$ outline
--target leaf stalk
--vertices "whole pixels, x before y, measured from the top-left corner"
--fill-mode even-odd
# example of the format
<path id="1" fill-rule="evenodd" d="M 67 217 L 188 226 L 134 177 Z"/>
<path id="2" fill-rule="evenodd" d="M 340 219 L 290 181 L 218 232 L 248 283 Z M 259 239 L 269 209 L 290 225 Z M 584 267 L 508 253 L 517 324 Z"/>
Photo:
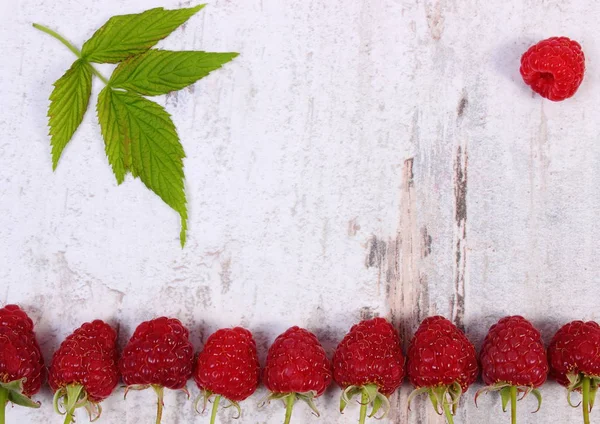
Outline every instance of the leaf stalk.
<path id="1" fill-rule="evenodd" d="M 45 26 L 36 23 L 32 23 L 33 27 L 49 35 L 58 40 L 70 50 L 81 60 L 85 62 L 90 68 L 93 74 L 97 76 L 106 85 L 110 84 L 107 78 L 106 78 L 97 70 L 82 56 L 81 51 L 77 48 L 65 38 L 56 32 L 49 28 Z"/>

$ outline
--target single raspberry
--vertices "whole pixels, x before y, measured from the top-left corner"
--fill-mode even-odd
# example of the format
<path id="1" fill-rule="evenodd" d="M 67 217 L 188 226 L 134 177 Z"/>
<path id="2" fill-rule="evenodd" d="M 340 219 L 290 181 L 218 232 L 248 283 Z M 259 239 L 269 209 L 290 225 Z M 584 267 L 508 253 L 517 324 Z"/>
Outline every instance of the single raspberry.
<path id="1" fill-rule="evenodd" d="M 585 71 L 585 57 L 580 44 L 566 37 L 553 37 L 542 41 L 529 48 L 521 57 L 521 63 L 520 72 L 525 83 L 531 87 L 533 91 L 552 101 L 561 101 L 573 96 L 579 87 L 583 79 Z"/>
<path id="2" fill-rule="evenodd" d="M 407 355 L 407 366 L 409 379 L 416 389 L 409 397 L 409 407 L 412 399 L 419 394 L 428 393 L 438 414 L 444 413 L 449 423 L 453 424 L 453 416 L 461 396 L 477 378 L 478 372 L 478 366 L 475 348 L 462 331 L 444 317 L 436 316 L 424 319 L 411 341 Z"/>
<path id="3" fill-rule="evenodd" d="M 238 403 L 244 400 L 256 391 L 259 383 L 260 369 L 255 341 L 249 330 L 239 327 L 228 329 L 221 329 L 211 335 L 206 342 L 202 351 L 198 356 L 193 376 L 197 385 L 203 392 L 196 402 L 196 411 L 199 400 L 204 399 L 204 408 L 206 408 L 206 403 L 214 394 L 215 398 L 211 418 L 211 424 L 214 424 L 217 410 L 222 397 L 228 400 L 238 411 L 238 417 L 241 416 L 241 409 Z"/>
<path id="4" fill-rule="evenodd" d="M 263 380 L 266 387 L 271 393 L 266 400 L 279 399 L 283 400 L 286 405 L 286 415 L 284 424 L 289 424 L 295 400 L 304 400 L 318 417 L 319 413 L 314 404 L 314 399 L 322 395 L 331 382 L 332 378 L 331 365 L 323 349 L 316 336 L 307 330 L 294 326 L 289 329 L 277 338 L 269 349 L 263 375 Z"/>
<path id="5" fill-rule="evenodd" d="M 8 305 L 0 309 L 0 423 L 4 423 L 5 417 L 5 409 L 8 402 L 18 405 L 35 408 L 39 408 L 40 404 L 31 400 L 31 396 L 37 393 L 46 377 L 46 370 L 41 352 L 33 330 L 33 323 L 24 311 L 15 305 Z"/>
<path id="6" fill-rule="evenodd" d="M 569 404 L 574 407 L 579 406 L 572 404 L 570 397 L 572 391 L 582 392 L 583 399 L 582 404 L 584 420 L 585 424 L 589 424 L 589 414 L 593 406 L 596 393 L 600 385 L 600 326 L 595 322 L 573 321 L 560 328 L 551 341 L 548 351 L 548 358 L 550 366 L 550 375 L 560 384 L 567 388 L 567 399 Z"/>
<path id="7" fill-rule="evenodd" d="M 511 415 L 512 423 L 516 424 L 516 405 L 518 393 L 523 393 L 521 399 L 532 392 L 538 401 L 538 411 L 541 405 L 541 395 L 537 389 L 546 381 L 549 367 L 545 348 L 541 339 L 541 334 L 531 323 L 521 316 L 510 316 L 501 319 L 491 327 L 484 341 L 480 355 L 480 360 L 484 383 L 488 386 L 479 390 L 475 397 L 475 403 L 480 394 L 492 391 L 500 391 L 503 410 L 506 411 L 508 402 L 511 401 Z"/>
<path id="8" fill-rule="evenodd" d="M 384 408 L 384 412 L 378 419 L 386 416 L 390 408 L 388 397 L 400 386 L 405 375 L 405 359 L 401 349 L 399 335 L 392 325 L 383 318 L 373 318 L 354 325 L 338 345 L 333 357 L 333 377 L 343 390 L 340 406 L 340 412 L 344 410 L 351 398 L 357 395 L 361 395 L 360 424 L 365 422 L 368 404 L 374 403 L 370 417 L 375 417 L 380 407 Z"/>
<path id="9" fill-rule="evenodd" d="M 119 368 L 124 381 L 127 386 L 125 396 L 131 390 L 141 390 L 152 387 L 158 396 L 157 405 L 157 424 L 160 423 L 162 417 L 164 388 L 183 391 L 189 396 L 186 388 L 186 384 L 192 374 L 193 362 L 193 347 L 189 339 L 189 332 L 178 319 L 163 317 L 140 323 L 126 346 L 119 361 Z"/>
<path id="10" fill-rule="evenodd" d="M 54 406 L 56 411 L 62 415 L 66 415 L 65 424 L 70 423 L 73 419 L 73 415 L 76 408 L 85 407 L 89 415 L 91 421 L 98 419 L 102 411 L 100 403 L 112 393 L 119 381 L 119 374 L 117 366 L 118 353 L 116 344 L 117 334 L 111 326 L 100 320 L 96 320 L 90 323 L 86 323 L 77 329 L 62 342 L 52 359 L 49 375 L 49 384 L 54 393 Z"/>

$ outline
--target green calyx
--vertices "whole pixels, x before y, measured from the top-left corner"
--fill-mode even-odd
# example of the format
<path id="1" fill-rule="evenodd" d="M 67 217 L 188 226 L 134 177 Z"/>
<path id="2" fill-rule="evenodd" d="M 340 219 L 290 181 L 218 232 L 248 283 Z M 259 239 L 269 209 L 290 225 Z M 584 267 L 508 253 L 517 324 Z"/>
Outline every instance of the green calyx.
<path id="1" fill-rule="evenodd" d="M 425 393 L 428 394 L 435 410 L 438 415 L 445 415 L 447 420 L 448 424 L 453 424 L 453 416 L 455 415 L 462 392 L 462 388 L 459 383 L 455 382 L 450 385 L 444 385 L 433 387 L 423 387 L 415 389 L 409 396 L 408 401 L 408 407 L 410 411 L 410 404 L 415 397 Z"/>
<path id="2" fill-rule="evenodd" d="M 33 408 L 40 408 L 40 403 L 34 401 L 23 393 L 23 385 L 27 378 L 22 379 L 13 381 L 6 383 L 0 382 L 0 392 L 4 400 L 3 402 L 0 402 L 0 407 L 4 408 L 8 402 L 17 405 Z"/>
<path id="3" fill-rule="evenodd" d="M 5 413 L 6 407 L 9 402 L 13 404 L 33 408 L 39 408 L 40 406 L 39 402 L 35 402 L 23 393 L 23 385 L 27 378 L 13 381 L 4 384 L 0 379 L 0 424 L 5 424 Z"/>
<path id="4" fill-rule="evenodd" d="M 569 385 L 567 388 L 567 400 L 570 406 L 576 408 L 582 405 L 584 424 L 589 424 L 590 420 L 589 415 L 593 408 L 600 383 L 600 376 L 591 376 L 581 373 L 575 374 L 568 374 L 567 377 L 569 381 Z M 582 393 L 582 401 L 574 406 L 571 400 L 571 393 L 574 391 L 578 391 Z"/>
<path id="5" fill-rule="evenodd" d="M 83 386 L 79 384 L 70 384 L 57 390 L 54 395 L 53 404 L 55 411 L 59 414 L 65 416 L 64 424 L 68 424 L 74 421 L 74 413 L 76 409 L 81 407 L 85 408 L 89 416 L 90 422 L 94 422 L 100 418 L 102 411 L 101 406 L 97 403 L 89 400 L 86 392 Z"/>
<path id="6" fill-rule="evenodd" d="M 201 414 L 206 410 L 208 402 L 214 397 L 213 401 L 212 399 L 213 405 L 211 415 L 211 419 L 210 424 L 214 424 L 216 419 L 217 412 L 221 401 L 223 399 L 221 395 L 216 394 L 208 390 L 204 389 L 194 402 L 194 408 L 197 413 Z M 229 405 L 225 406 L 225 409 L 233 407 L 237 410 L 237 415 L 232 418 L 237 419 L 241 417 L 241 408 L 238 402 L 237 402 L 224 398 L 229 401 Z M 203 402 L 202 410 L 199 409 L 200 402 Z"/>
<path id="7" fill-rule="evenodd" d="M 294 392 L 290 393 L 271 393 L 263 400 L 259 403 L 259 407 L 261 407 L 273 400 L 281 400 L 284 404 L 286 408 L 286 412 L 284 424 L 290 424 L 292 413 L 296 400 L 304 401 L 310 408 L 315 416 L 319 417 L 320 414 L 313 400 L 317 397 L 316 391 L 308 391 L 310 392 L 298 393 Z"/>
<path id="8" fill-rule="evenodd" d="M 475 396 L 475 403 L 477 407 L 477 401 L 480 395 L 492 392 L 499 391 L 501 396 L 503 412 L 506 412 L 510 401 L 511 407 L 511 420 L 513 424 L 516 424 L 517 401 L 519 401 L 531 394 L 538 400 L 538 407 L 533 413 L 538 412 L 542 404 L 542 397 L 540 391 L 531 386 L 515 386 L 508 382 L 499 382 L 495 384 L 481 388 L 483 389 L 478 390 Z"/>
<path id="9" fill-rule="evenodd" d="M 144 385 L 140 384 L 141 385 L 130 385 L 125 387 L 124 398 L 125 400 L 130 390 L 139 391 L 151 388 L 154 390 L 157 396 L 157 409 L 156 424 L 160 424 L 161 423 L 164 406 L 164 387 L 160 385 L 154 384 L 148 384 Z M 185 387 L 179 390 L 183 391 L 187 395 L 188 399 L 191 397 L 186 387 Z"/>
<path id="10" fill-rule="evenodd" d="M 349 386 L 343 390 L 340 401 L 340 412 L 342 413 L 350 402 L 353 397 L 360 395 L 360 400 L 358 401 L 360 405 L 360 416 L 359 423 L 364 424 L 367 416 L 367 409 L 369 405 L 372 405 L 371 413 L 368 416 L 369 418 L 382 419 L 386 417 L 390 409 L 390 404 L 387 396 L 379 392 L 379 387 L 375 384 L 369 384 L 361 386 Z M 381 414 L 376 415 L 381 412 Z"/>

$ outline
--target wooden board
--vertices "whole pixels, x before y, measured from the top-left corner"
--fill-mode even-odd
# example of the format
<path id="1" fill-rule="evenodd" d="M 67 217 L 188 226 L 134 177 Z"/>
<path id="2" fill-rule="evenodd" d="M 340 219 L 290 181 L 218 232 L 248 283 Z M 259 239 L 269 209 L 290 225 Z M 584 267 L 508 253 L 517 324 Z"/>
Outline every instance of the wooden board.
<path id="1" fill-rule="evenodd" d="M 245 325 L 256 334 L 262 360 L 272 339 L 291 325 L 302 325 L 317 333 L 329 354 L 353 322 L 376 315 L 393 319 L 406 343 L 423 317 L 442 313 L 463 327 L 478 349 L 490 325 L 506 314 L 524 314 L 542 330 L 546 343 L 561 324 L 574 319 L 598 319 L 600 284 L 598 269 L 600 170 L 598 63 L 600 49 L 596 36 L 600 5 L 592 0 L 512 0 L 501 2 L 442 0 L 216 0 L 160 45 L 165 48 L 241 52 L 234 62 L 188 89 L 158 99 L 173 116 L 187 154 L 185 166 L 190 215 L 188 245 L 179 249 L 179 218 L 139 182 L 129 179 L 118 187 L 108 165 L 93 105 L 53 174 L 45 116 L 52 84 L 70 65 L 74 56 L 56 41 L 30 27 L 33 21 L 51 26 L 79 46 L 111 15 L 137 12 L 154 6 L 181 7 L 191 2 L 127 0 L 80 1 L 22 0 L 0 4 L 0 37 L 4 59 L 0 68 L 0 262 L 0 303 L 19 303 L 32 313 L 47 361 L 65 336 L 86 320 L 101 318 L 119 326 L 122 346 L 139 322 L 163 314 L 179 317 L 191 330 L 196 348 L 219 326 Z M 567 35 L 582 42 L 589 72 L 575 98 L 554 104 L 532 94 L 519 78 L 519 57 L 533 42 L 554 35 Z M 543 388 L 544 406 L 535 416 L 533 399 L 520 403 L 520 423 L 581 422 L 578 411 L 567 406 L 564 389 L 551 382 Z M 104 403 L 103 423 L 153 423 L 154 393 L 115 395 Z M 475 408 L 472 389 L 465 395 L 457 423 L 508 423 L 497 395 L 486 396 Z M 406 410 L 407 384 L 392 398 L 392 414 L 381 423 L 443 423 L 424 398 L 416 401 L 410 413 Z M 292 422 L 357 423 L 358 405 L 350 406 L 343 416 L 337 413 L 339 390 L 333 386 L 318 403 L 323 416 L 318 420 L 299 404 Z M 258 410 L 263 388 L 244 405 L 243 423 L 282 423 L 284 410 L 277 404 Z M 183 394 L 167 393 L 164 423 L 202 422 Z M 9 409 L 9 422 L 57 422 L 47 387 L 38 398 L 44 403 L 40 410 Z M 228 410 L 219 413 L 219 423 L 234 423 Z M 102 86 L 96 80 L 92 103 Z"/>

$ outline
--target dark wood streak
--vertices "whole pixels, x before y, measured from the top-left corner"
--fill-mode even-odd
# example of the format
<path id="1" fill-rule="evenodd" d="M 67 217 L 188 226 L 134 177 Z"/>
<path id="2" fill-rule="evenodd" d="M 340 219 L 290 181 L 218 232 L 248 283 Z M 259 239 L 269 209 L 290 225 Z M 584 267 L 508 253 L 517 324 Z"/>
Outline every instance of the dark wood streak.
<path id="1" fill-rule="evenodd" d="M 377 282 L 377 291 L 379 294 L 381 286 L 383 274 L 385 267 L 386 260 L 387 254 L 387 244 L 385 241 L 378 239 L 374 234 L 369 240 L 367 245 L 368 253 L 365 262 L 365 266 L 368 268 L 375 267 L 378 273 Z M 386 285 L 386 291 L 387 289 L 387 283 Z"/>
<path id="2" fill-rule="evenodd" d="M 431 254 L 432 250 L 432 244 L 433 240 L 431 235 L 428 232 L 427 226 L 423 226 L 421 229 L 422 241 L 423 245 L 422 246 L 422 252 L 421 254 L 422 258 L 425 258 Z"/>
<path id="3" fill-rule="evenodd" d="M 463 115 L 468 105 L 468 99 L 466 94 L 464 94 L 461 98 L 458 105 L 457 110 L 457 114 L 458 118 L 461 118 Z"/>
<path id="4" fill-rule="evenodd" d="M 458 146 L 456 152 L 454 167 L 454 184 L 455 206 L 455 259 L 454 292 L 452 302 L 452 318 L 455 324 L 461 328 L 464 328 L 465 299 L 465 284 L 467 264 L 467 259 L 466 255 L 467 251 L 467 186 L 468 176 L 467 172 L 468 158 L 466 147 Z"/>

